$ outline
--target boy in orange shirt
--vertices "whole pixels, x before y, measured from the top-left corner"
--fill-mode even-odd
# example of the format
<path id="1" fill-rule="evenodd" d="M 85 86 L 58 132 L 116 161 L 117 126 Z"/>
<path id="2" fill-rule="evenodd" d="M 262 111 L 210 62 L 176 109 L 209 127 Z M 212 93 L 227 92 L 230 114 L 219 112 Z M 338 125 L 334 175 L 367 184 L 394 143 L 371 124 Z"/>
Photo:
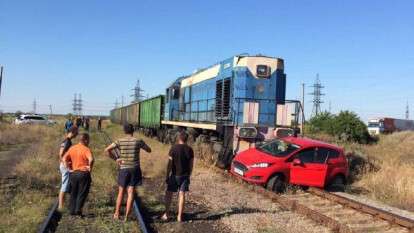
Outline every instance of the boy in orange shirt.
<path id="1" fill-rule="evenodd" d="M 64 156 L 63 161 L 66 167 L 69 168 L 70 172 L 69 178 L 71 187 L 70 210 L 70 215 L 77 215 L 82 216 L 82 208 L 89 192 L 90 187 L 91 183 L 91 175 L 90 175 L 93 165 L 94 160 L 91 152 L 88 147 L 89 143 L 89 134 L 85 133 L 81 135 L 79 144 L 72 146 Z"/>

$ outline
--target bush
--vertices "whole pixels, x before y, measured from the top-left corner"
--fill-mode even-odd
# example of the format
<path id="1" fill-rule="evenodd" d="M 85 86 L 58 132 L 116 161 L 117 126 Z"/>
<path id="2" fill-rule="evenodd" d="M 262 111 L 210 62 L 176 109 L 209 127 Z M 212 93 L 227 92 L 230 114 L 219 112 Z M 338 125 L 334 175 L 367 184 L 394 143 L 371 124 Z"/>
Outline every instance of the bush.
<path id="1" fill-rule="evenodd" d="M 309 120 L 308 125 L 309 125 L 308 130 L 312 133 L 325 132 L 327 133 L 332 132 L 332 124 L 334 116 L 330 113 L 325 111 L 317 115 Z"/>
<path id="2" fill-rule="evenodd" d="M 320 132 L 329 134 L 341 140 L 345 141 L 356 142 L 365 144 L 370 143 L 371 139 L 366 126 L 355 113 L 348 111 L 341 111 L 338 115 L 334 115 L 328 112 L 324 112 L 310 119 L 308 123 L 308 129 L 310 133 L 320 133 Z"/>
<path id="3" fill-rule="evenodd" d="M 360 119 L 355 113 L 348 111 L 341 111 L 338 115 L 334 117 L 332 128 L 332 134 L 338 137 L 342 140 L 347 141 L 352 141 L 361 143 L 366 144 L 370 142 L 370 136 L 367 130 L 367 127 Z"/>

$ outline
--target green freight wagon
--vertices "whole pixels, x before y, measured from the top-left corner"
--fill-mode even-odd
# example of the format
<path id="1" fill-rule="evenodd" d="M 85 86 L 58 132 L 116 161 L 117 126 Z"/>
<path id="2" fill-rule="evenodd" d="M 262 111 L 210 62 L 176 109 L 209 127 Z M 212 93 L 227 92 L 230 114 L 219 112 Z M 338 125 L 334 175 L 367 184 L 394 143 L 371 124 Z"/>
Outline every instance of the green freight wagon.
<path id="1" fill-rule="evenodd" d="M 126 106 L 126 121 L 130 124 L 135 125 L 133 126 L 138 126 L 139 124 L 139 104 L 137 103 L 133 103 L 133 104 Z"/>
<path id="2" fill-rule="evenodd" d="M 160 95 L 146 100 L 141 101 L 139 109 L 140 113 L 139 115 L 140 121 L 139 123 L 141 128 L 143 128 L 155 130 L 159 129 L 161 126 L 161 122 L 163 115 L 164 99 L 164 95 Z"/>

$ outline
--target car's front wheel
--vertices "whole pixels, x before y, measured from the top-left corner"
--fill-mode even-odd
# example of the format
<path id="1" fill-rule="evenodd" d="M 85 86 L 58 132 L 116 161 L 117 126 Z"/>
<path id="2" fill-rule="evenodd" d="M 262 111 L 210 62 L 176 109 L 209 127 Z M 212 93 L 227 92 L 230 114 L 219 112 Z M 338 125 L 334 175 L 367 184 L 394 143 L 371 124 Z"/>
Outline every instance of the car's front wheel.
<path id="1" fill-rule="evenodd" d="M 342 175 L 338 175 L 336 176 L 335 176 L 333 180 L 332 180 L 327 188 L 329 191 L 344 192 L 345 190 L 346 181 L 344 177 Z"/>
<path id="2" fill-rule="evenodd" d="M 284 192 L 286 188 L 286 184 L 283 176 L 279 174 L 275 174 L 277 175 L 272 176 L 267 183 L 266 188 L 271 191 L 278 193 L 280 193 Z"/>

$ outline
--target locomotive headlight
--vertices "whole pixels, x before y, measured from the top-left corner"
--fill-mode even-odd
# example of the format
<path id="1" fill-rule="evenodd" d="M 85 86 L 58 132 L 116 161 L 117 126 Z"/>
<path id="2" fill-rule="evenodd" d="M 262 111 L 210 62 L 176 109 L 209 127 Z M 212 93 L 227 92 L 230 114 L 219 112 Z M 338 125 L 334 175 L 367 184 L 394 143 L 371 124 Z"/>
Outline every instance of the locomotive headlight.
<path id="1" fill-rule="evenodd" d="M 268 163 L 258 163 L 251 165 L 248 167 L 253 168 L 266 168 L 270 166 L 270 164 Z"/>
<path id="2" fill-rule="evenodd" d="M 242 127 L 244 128 L 240 128 L 239 133 L 239 137 L 244 138 L 256 138 L 257 136 L 257 129 L 253 127 Z"/>

